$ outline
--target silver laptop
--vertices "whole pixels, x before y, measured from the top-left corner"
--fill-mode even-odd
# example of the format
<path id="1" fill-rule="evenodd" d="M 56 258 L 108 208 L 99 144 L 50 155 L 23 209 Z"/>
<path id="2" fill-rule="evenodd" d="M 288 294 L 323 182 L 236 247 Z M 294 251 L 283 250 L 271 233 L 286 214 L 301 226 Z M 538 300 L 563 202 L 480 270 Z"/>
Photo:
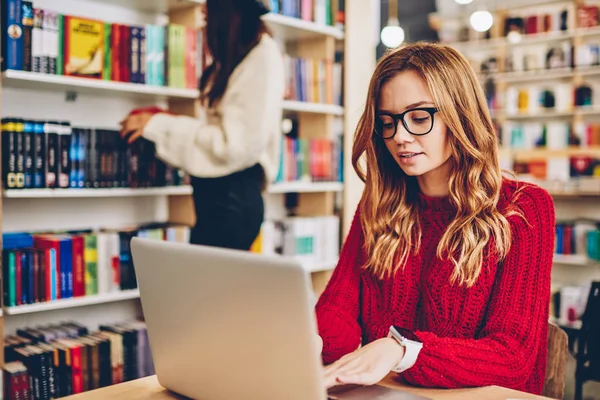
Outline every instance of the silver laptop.
<path id="1" fill-rule="evenodd" d="M 137 238 L 132 238 L 131 249 L 157 377 L 162 386 L 174 392 L 194 399 L 211 400 L 255 399 L 259 400 L 327 400 L 323 377 L 323 370 L 316 340 L 316 321 L 311 295 L 311 285 L 309 276 L 299 263 L 282 257 L 257 255 L 247 252 Z M 418 399 L 405 393 L 392 391 L 362 398 L 393 399 Z M 333 398 L 345 398 L 338 394 Z"/>

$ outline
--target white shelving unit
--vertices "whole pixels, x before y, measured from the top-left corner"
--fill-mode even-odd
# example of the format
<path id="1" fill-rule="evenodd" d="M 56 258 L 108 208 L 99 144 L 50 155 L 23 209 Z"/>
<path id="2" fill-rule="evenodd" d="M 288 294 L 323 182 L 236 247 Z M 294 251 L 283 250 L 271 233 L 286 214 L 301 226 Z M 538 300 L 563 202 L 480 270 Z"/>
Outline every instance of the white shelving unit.
<path id="1" fill-rule="evenodd" d="M 173 88 L 8 70 L 2 73 L 2 116 L 12 116 L 38 120 L 43 119 L 70 120 L 74 125 L 102 127 L 113 130 L 130 109 L 150 105 L 168 108 L 171 101 L 192 101 L 199 97 L 198 90 Z M 31 189 L 3 191 L 3 232 L 78 229 L 134 225 L 142 223 L 167 220 L 170 212 L 169 198 L 186 196 L 192 193 L 191 186 L 182 187 L 86 189 Z M 93 329 L 99 324 L 134 318 L 140 314 L 139 291 L 133 290 L 6 308 L 0 312 L 4 314 L 4 334 L 12 334 L 18 327 L 35 326 L 67 320 L 76 320 L 88 325 Z M 194 3 L 202 3 L 202 0 L 36 0 L 35 6 L 62 13 L 127 24 L 163 23 L 166 19 L 165 12 Z M 301 40 L 311 43 L 315 40 L 344 40 L 344 30 L 275 14 L 268 14 L 263 17 L 277 39 L 286 44 Z M 292 101 L 285 101 L 284 108 L 285 113 L 295 113 L 316 123 L 315 127 L 326 126 L 321 120 L 344 116 L 344 108 L 338 105 Z M 343 190 L 343 182 L 292 182 L 272 185 L 268 189 L 266 195 L 297 193 L 315 196 L 339 193 Z M 311 273 L 331 272 L 337 261 L 305 265 L 306 270 Z M 318 46 L 313 56 L 321 58 L 322 49 Z M 77 93 L 70 99 L 64 93 Z"/>
<path id="2" fill-rule="evenodd" d="M 337 116 L 341 116 L 345 113 L 343 107 L 336 105 L 316 103 L 305 102 L 297 101 L 288 101 L 290 100 L 284 102 L 284 106 L 283 107 L 284 111 L 293 112 L 303 113 L 326 114 Z"/>
<path id="3" fill-rule="evenodd" d="M 344 31 L 335 27 L 321 25 L 316 23 L 273 13 L 270 13 L 263 16 L 263 19 L 276 37 L 287 41 L 305 39 L 320 38 L 324 36 L 330 36 L 337 40 L 344 40 Z"/>
<path id="4" fill-rule="evenodd" d="M 110 188 L 88 189 L 39 189 L 5 190 L 3 194 L 4 198 L 15 199 L 30 199 L 53 198 L 88 198 L 119 197 L 133 197 L 156 196 L 188 195 L 193 193 L 191 186 L 183 185 L 185 186 L 160 187 L 148 188 Z"/>
<path id="5" fill-rule="evenodd" d="M 193 89 L 182 89 L 158 86 L 110 81 L 98 79 L 84 78 L 45 74 L 25 71 L 6 70 L 3 74 L 3 86 L 16 89 L 50 90 L 73 91 L 80 93 L 96 95 L 119 95 L 132 97 L 162 100 L 169 99 L 193 99 L 198 98 L 199 92 Z"/>
<path id="6" fill-rule="evenodd" d="M 278 183 L 271 185 L 268 189 L 269 194 L 295 193 L 308 193 L 331 192 L 341 192 L 343 189 L 343 182 L 285 182 L 283 183 Z"/>
<path id="7" fill-rule="evenodd" d="M 13 307 L 4 307 L 4 315 L 19 315 L 37 313 L 48 311 L 61 310 L 80 307 L 118 302 L 140 298 L 139 290 L 135 290 L 131 290 L 111 292 L 103 294 L 72 298 L 40 303 L 21 305 Z"/>

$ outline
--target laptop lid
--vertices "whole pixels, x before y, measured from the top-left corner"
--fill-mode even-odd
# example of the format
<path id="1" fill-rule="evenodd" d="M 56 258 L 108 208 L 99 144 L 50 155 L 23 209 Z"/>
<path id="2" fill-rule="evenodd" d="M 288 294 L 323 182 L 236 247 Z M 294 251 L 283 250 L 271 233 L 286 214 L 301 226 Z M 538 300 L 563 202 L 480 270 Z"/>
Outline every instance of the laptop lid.
<path id="1" fill-rule="evenodd" d="M 134 237 L 130 244 L 157 377 L 161 385 L 184 396 L 201 399 L 259 399 L 318 400 L 326 398 L 320 357 L 316 342 L 316 321 L 310 295 L 311 287 L 308 273 L 296 262 L 276 256 L 271 257 L 239 251 L 146 239 Z"/>

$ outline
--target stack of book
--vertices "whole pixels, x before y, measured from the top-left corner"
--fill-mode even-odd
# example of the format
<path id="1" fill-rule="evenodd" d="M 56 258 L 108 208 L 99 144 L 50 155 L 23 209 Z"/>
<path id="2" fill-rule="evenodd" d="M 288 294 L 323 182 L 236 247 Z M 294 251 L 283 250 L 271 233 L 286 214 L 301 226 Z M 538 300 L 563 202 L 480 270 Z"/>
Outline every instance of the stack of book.
<path id="1" fill-rule="evenodd" d="M 98 331 L 92 332 L 86 327 L 74 322 L 63 323 L 55 325 L 18 329 L 15 335 L 4 337 L 5 356 L 4 375 L 5 373 L 4 398 L 9 400 L 18 399 L 48 399 L 64 397 L 140 378 L 154 374 L 154 366 L 145 323 L 140 321 L 131 321 L 124 323 L 100 326 Z"/>

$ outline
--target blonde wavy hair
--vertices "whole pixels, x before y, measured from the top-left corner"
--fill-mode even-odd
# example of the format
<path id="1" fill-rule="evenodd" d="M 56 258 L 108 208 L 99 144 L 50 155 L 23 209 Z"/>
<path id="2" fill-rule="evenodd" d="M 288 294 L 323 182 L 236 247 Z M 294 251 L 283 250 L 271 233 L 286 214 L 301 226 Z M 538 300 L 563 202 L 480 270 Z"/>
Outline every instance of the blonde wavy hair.
<path id="1" fill-rule="evenodd" d="M 368 257 L 364 267 L 382 279 L 403 267 L 412 249 L 417 252 L 421 244 L 421 229 L 419 224 L 418 193 L 419 189 L 416 178 L 407 176 L 400 168 L 387 149 L 383 140 L 374 134 L 374 126 L 381 89 L 389 80 L 402 71 L 412 70 L 426 82 L 441 116 L 447 126 L 450 149 L 451 175 L 449 179 L 449 200 L 456 209 L 456 215 L 445 231 L 437 247 L 437 255 L 440 259 L 449 258 L 455 266 L 450 282 L 469 287 L 475 283 L 480 273 L 488 242 L 493 238 L 492 250 L 501 261 L 508 253 L 511 242 L 511 232 L 508 220 L 498 209 L 503 177 L 498 158 L 498 143 L 482 88 L 473 69 L 460 53 L 446 45 L 420 42 L 392 50 L 380 59 L 370 82 L 367 101 L 355 133 L 352 156 L 353 167 L 365 185 L 360 205 L 360 215 Z M 366 172 L 360 165 L 363 156 L 366 163 Z"/>

